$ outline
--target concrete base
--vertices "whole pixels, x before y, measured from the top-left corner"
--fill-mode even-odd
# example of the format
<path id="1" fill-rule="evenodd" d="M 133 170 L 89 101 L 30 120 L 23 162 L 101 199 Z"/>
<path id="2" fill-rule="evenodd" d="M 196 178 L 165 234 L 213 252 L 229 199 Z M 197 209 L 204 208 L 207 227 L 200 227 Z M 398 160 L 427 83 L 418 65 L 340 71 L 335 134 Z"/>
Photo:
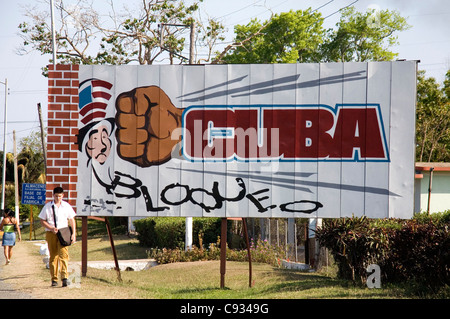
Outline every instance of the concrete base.
<path id="1" fill-rule="evenodd" d="M 290 269 L 291 269 L 303 271 L 308 271 L 310 270 L 310 266 L 307 264 L 295 262 L 284 260 L 283 259 L 281 265 L 283 268 Z"/>
<path id="2" fill-rule="evenodd" d="M 135 260 L 118 260 L 119 267 L 121 271 L 137 271 L 146 270 L 159 264 L 153 259 L 137 259 Z M 114 261 L 88 261 L 88 267 L 99 269 L 104 269 L 109 270 L 115 268 L 115 264 Z M 81 268 L 81 262 L 71 262 L 74 264 L 79 264 Z"/>

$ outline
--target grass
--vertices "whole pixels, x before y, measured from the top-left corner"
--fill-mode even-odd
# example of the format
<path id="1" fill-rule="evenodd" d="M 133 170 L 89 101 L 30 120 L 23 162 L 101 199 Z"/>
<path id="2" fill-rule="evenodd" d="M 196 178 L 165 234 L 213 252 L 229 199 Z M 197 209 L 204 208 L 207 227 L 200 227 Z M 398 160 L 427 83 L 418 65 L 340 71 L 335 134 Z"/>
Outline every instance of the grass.
<path id="1" fill-rule="evenodd" d="M 146 271 L 121 273 L 122 282 L 118 282 L 116 272 L 109 270 L 89 269 L 86 278 L 82 278 L 82 284 L 86 283 L 90 286 L 104 287 L 105 291 L 114 288 L 124 288 L 124 292 L 121 298 L 128 298 L 131 294 L 133 298 L 158 299 L 313 299 L 328 299 L 332 298 L 359 299 L 387 298 L 391 299 L 408 298 L 401 290 L 396 288 L 378 289 L 369 289 L 319 273 L 309 273 L 275 268 L 269 265 L 257 263 L 253 265 L 253 274 L 254 284 L 253 288 L 248 288 L 248 264 L 241 262 L 227 262 L 227 269 L 225 277 L 225 289 L 220 289 L 220 261 L 202 261 L 196 262 L 176 263 L 156 266 Z"/>
<path id="2" fill-rule="evenodd" d="M 242 262 L 226 261 L 225 289 L 220 289 L 220 261 L 202 261 L 196 262 L 175 263 L 160 265 L 144 271 L 121 271 L 122 282 L 118 282 L 117 273 L 113 270 L 104 270 L 88 268 L 87 276 L 81 278 L 81 287 L 63 291 L 55 295 L 55 291 L 47 288 L 39 290 L 39 298 L 122 298 L 145 299 L 312 299 L 333 299 L 337 298 L 352 299 L 393 299 L 414 298 L 407 289 L 400 286 L 382 286 L 382 289 L 370 289 L 364 286 L 336 278 L 336 270 L 334 266 L 324 268 L 321 272 L 313 273 L 277 268 L 263 263 L 253 263 L 253 276 L 254 284 L 253 288 L 248 288 L 248 263 Z M 137 239 L 122 235 L 114 235 L 114 241 L 119 260 L 147 258 L 147 249 L 138 245 Z M 108 237 L 101 231 L 89 236 L 88 245 L 88 260 L 113 260 L 111 249 Z M 34 261 L 39 267 L 34 266 L 38 278 L 42 279 L 42 287 L 47 287 L 48 271 L 43 265 L 38 249 L 32 242 L 27 241 L 28 237 L 23 235 L 25 245 L 21 244 L 15 249 L 32 255 Z M 69 248 L 71 261 L 81 261 L 81 234 L 77 243 Z M 95 222 L 90 229 L 101 229 L 102 225 Z"/>
<path id="3" fill-rule="evenodd" d="M 129 285 L 135 286 L 141 290 L 142 297 L 147 298 L 208 299 L 258 299 L 262 298 L 275 299 L 330 298 L 385 298 L 393 296 L 391 291 L 375 291 L 359 287 L 350 287 L 344 282 L 320 274 L 306 273 L 290 270 L 274 268 L 266 264 L 255 264 L 253 269 L 254 287 L 248 288 L 248 264 L 240 262 L 227 262 L 227 270 L 225 278 L 226 289 L 219 289 L 219 261 L 210 261 L 208 262 L 198 262 L 171 264 L 154 267 L 142 274 L 134 273 L 127 273 L 126 277 Z"/>

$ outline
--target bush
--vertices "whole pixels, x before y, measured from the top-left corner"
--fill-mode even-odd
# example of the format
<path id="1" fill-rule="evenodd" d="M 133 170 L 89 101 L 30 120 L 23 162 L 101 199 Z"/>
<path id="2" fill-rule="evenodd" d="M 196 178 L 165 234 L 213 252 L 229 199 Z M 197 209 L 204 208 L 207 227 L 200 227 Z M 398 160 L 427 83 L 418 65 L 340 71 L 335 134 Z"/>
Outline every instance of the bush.
<path id="1" fill-rule="evenodd" d="M 322 228 L 317 231 L 317 237 L 321 245 L 328 248 L 333 256 L 338 267 L 338 277 L 345 279 L 350 279 L 354 281 L 359 277 L 363 283 L 367 276 L 366 269 L 369 264 L 378 264 L 382 272 L 382 281 L 387 282 L 414 281 L 434 291 L 445 285 L 450 285 L 450 241 L 448 212 L 430 216 L 421 214 L 410 220 L 386 219 L 370 220 L 364 217 L 359 217 L 325 220 Z"/>
<path id="2" fill-rule="evenodd" d="M 140 219 L 133 222 L 134 225 L 138 234 L 137 237 L 141 245 L 153 248 L 159 248 L 174 249 L 179 247 L 184 249 L 185 241 L 185 218 L 181 217 L 148 217 L 150 218 Z M 193 244 L 199 247 L 202 245 L 208 245 L 215 242 L 220 235 L 221 219 L 219 218 L 193 218 Z M 203 243 L 199 243 L 199 234 L 203 239 Z"/>
<path id="3" fill-rule="evenodd" d="M 450 210 L 445 210 L 447 211 L 437 213 L 433 213 L 429 215 L 425 212 L 417 213 L 414 216 L 414 220 L 415 220 L 422 224 L 427 223 L 431 221 L 435 224 L 440 225 L 446 224 L 450 224 Z"/>
<path id="4" fill-rule="evenodd" d="M 359 277 L 363 281 L 366 276 L 366 267 L 383 254 L 384 247 L 382 247 L 383 240 L 377 228 L 370 226 L 368 219 L 364 217 L 357 218 L 349 218 L 325 220 L 321 229 L 318 229 L 316 235 L 319 241 L 320 245 L 328 248 L 333 256 L 338 268 L 338 277 L 344 279 L 349 279 L 354 281 Z"/>
<path id="5" fill-rule="evenodd" d="M 211 243 L 207 249 L 199 248 L 195 246 L 190 250 L 187 251 L 181 248 L 170 249 L 162 248 L 151 248 L 148 252 L 149 258 L 155 259 L 159 264 L 163 264 L 177 262 L 183 262 L 207 260 L 220 260 L 220 236 L 216 243 Z M 284 250 L 280 247 L 271 245 L 266 241 L 258 240 L 254 242 L 252 238 L 250 246 L 252 262 L 268 263 L 273 266 L 280 266 L 280 259 L 284 258 Z M 247 249 L 241 250 L 233 250 L 227 248 L 227 252 L 226 259 L 230 261 L 248 261 L 248 254 Z"/>
<path id="6" fill-rule="evenodd" d="M 156 221 L 152 218 L 144 218 L 146 219 L 141 219 L 133 221 L 133 226 L 134 224 L 137 234 L 137 238 L 139 242 L 140 245 L 150 247 L 154 247 L 157 241 L 155 229 Z"/>
<path id="7" fill-rule="evenodd" d="M 384 264 L 379 265 L 385 269 L 386 280 L 396 282 L 408 280 L 412 280 L 432 290 L 446 284 L 450 286 L 450 237 L 447 225 L 436 223 L 432 221 L 429 223 L 421 223 L 416 220 L 402 222 L 402 229 L 392 232 L 390 240 L 390 253 L 386 256 Z"/>

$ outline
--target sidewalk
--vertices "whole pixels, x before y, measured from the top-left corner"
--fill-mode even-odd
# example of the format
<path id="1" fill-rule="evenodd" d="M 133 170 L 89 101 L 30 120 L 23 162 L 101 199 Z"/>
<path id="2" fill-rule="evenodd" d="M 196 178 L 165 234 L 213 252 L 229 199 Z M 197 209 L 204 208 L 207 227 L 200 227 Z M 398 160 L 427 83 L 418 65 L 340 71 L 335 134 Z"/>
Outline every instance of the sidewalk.
<path id="1" fill-rule="evenodd" d="M 13 256 L 9 265 L 5 265 L 5 259 L 3 253 L 3 248 L 1 248 L 0 265 L 0 299 L 100 299 L 118 299 L 139 298 L 138 289 L 127 287 L 127 285 L 115 284 L 99 281 L 95 276 L 95 271 L 103 271 L 102 269 L 114 269 L 114 262 L 97 262 L 98 266 L 97 270 L 91 266 L 95 266 L 96 262 L 87 262 L 90 267 L 89 273 L 94 275 L 92 278 L 88 277 L 76 278 L 81 281 L 81 285 L 73 285 L 66 288 L 61 287 L 61 282 L 58 282 L 58 287 L 51 287 L 50 276 L 49 271 L 43 261 L 44 256 L 39 254 L 39 247 L 35 242 L 23 241 L 16 244 L 13 250 Z M 137 270 L 146 266 L 150 262 L 147 260 L 130 261 L 130 264 L 123 260 L 118 262 L 121 269 L 123 266 Z M 80 274 L 81 268 L 78 261 L 69 261 L 69 265 L 78 269 Z M 116 275 L 113 271 L 111 282 L 115 281 Z"/>
<path id="2" fill-rule="evenodd" d="M 34 299 L 30 294 L 14 289 L 13 285 L 8 283 L 14 276 L 14 271 L 15 267 L 14 263 L 17 260 L 13 259 L 12 264 L 6 265 L 5 264 L 6 261 L 3 250 L 3 245 L 1 249 L 0 260 L 0 299 Z M 13 258 L 17 257 L 16 251 L 14 246 L 13 251 Z"/>

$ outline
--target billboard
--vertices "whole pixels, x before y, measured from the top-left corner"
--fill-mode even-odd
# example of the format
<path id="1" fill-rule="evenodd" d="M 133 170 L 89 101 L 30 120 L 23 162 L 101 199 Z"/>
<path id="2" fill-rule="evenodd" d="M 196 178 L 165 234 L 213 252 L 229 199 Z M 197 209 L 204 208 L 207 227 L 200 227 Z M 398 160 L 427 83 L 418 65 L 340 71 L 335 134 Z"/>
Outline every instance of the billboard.
<path id="1" fill-rule="evenodd" d="M 394 217 L 409 218 L 413 212 L 416 61 L 391 62 L 295 64 L 221 65 L 79 66 L 78 130 L 77 141 L 78 157 L 77 214 L 105 216 L 268 217 L 323 217 L 366 216 L 374 218 Z"/>

